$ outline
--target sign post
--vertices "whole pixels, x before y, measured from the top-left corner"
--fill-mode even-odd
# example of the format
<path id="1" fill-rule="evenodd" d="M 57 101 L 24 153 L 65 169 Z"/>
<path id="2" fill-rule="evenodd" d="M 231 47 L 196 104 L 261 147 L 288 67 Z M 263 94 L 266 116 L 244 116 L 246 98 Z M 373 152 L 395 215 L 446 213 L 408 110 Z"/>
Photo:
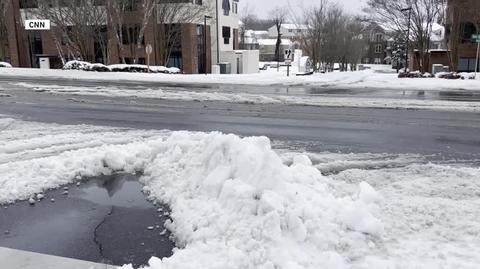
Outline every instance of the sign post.
<path id="1" fill-rule="evenodd" d="M 289 78 L 290 72 L 290 68 L 292 61 L 293 54 L 291 49 L 287 49 L 286 51 L 285 49 L 285 62 L 287 66 L 287 75 Z"/>
<path id="2" fill-rule="evenodd" d="M 476 80 L 476 78 L 478 71 L 479 60 L 480 52 L 480 34 L 476 34 L 478 35 L 472 35 L 472 39 L 476 40 L 477 46 L 476 63 L 475 66 L 475 76 L 474 76 Z"/>
<path id="3" fill-rule="evenodd" d="M 152 54 L 153 50 L 152 45 L 150 44 L 148 44 L 145 49 L 146 50 L 147 58 L 148 73 L 150 73 L 150 55 Z"/>

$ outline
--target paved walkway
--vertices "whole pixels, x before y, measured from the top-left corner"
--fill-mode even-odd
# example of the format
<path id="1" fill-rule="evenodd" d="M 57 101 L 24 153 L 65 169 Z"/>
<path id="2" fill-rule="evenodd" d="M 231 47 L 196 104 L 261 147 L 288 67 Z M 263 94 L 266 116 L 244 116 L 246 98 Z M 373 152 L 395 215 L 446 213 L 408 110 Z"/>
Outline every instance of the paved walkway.
<path id="1" fill-rule="evenodd" d="M 72 259 L 41 254 L 0 247 L 0 259 L 2 268 L 15 269 L 40 269 L 38 268 L 47 269 L 112 269 L 116 268 L 115 266 L 99 264 L 95 263 Z"/>

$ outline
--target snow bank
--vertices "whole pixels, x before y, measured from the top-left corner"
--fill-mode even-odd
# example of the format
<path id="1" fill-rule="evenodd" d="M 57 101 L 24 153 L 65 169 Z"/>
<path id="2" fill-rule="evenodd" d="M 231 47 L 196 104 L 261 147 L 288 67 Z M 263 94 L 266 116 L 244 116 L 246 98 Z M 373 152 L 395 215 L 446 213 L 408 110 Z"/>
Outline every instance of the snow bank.
<path id="1" fill-rule="evenodd" d="M 0 68 L 12 68 L 12 65 L 10 63 L 4 62 L 0 62 Z"/>
<path id="2" fill-rule="evenodd" d="M 170 204 L 172 221 L 165 224 L 173 232 L 178 247 L 172 257 L 161 260 L 155 258 L 150 261 L 153 268 L 348 268 L 354 253 L 371 245 L 371 240 L 381 240 L 384 225 L 374 216 L 378 214 L 374 190 L 365 183 L 358 187 L 358 195 L 339 195 L 331 189 L 332 180 L 321 175 L 307 156 L 295 156 L 292 165 L 285 165 L 277 153 L 272 150 L 269 139 L 264 137 L 241 138 L 237 136 L 218 133 L 168 132 L 156 132 L 84 126 L 62 126 L 47 124 L 38 124 L 0 118 L 0 202 L 11 202 L 17 199 L 26 199 L 38 192 L 72 182 L 79 176 L 92 176 L 121 171 L 131 172 L 143 171 L 142 182 L 145 186 L 143 190 L 153 198 Z"/>

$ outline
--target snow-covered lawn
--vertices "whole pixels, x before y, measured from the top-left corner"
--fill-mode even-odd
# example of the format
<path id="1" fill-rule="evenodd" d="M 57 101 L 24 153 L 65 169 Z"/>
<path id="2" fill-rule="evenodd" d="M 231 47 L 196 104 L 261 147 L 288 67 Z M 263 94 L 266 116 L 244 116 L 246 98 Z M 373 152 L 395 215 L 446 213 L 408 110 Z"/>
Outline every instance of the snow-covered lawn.
<path id="1" fill-rule="evenodd" d="M 166 100 L 187 101 L 217 101 L 231 103 L 262 104 L 274 104 L 335 107 L 369 108 L 388 109 L 405 109 L 470 112 L 480 112 L 480 102 L 472 102 L 408 99 L 394 98 L 361 97 L 353 96 L 325 95 L 288 95 L 284 93 L 264 94 L 256 94 L 236 92 L 224 92 L 173 90 L 151 89 L 123 89 L 115 87 L 75 87 L 65 86 L 37 85 L 26 83 L 16 83 L 17 86 L 41 92 L 56 94 L 113 97 L 150 98 Z"/>
<path id="2" fill-rule="evenodd" d="M 474 80 L 450 80 L 433 78 L 429 79 L 401 79 L 397 78 L 397 74 L 384 68 L 380 68 L 356 72 L 336 72 L 325 74 L 317 74 L 310 76 L 294 76 L 287 77 L 284 67 L 278 72 L 273 68 L 261 72 L 257 74 L 231 75 L 183 75 L 161 74 L 129 73 L 102 73 L 68 70 L 50 70 L 32 69 L 4 68 L 0 70 L 0 76 L 44 77 L 76 80 L 115 81 L 132 81 L 199 84 L 197 83 L 218 84 L 272 85 L 298 85 L 346 89 L 371 88 L 409 90 L 417 89 L 422 90 L 455 90 L 459 89 L 470 90 L 480 90 L 480 79 Z"/>
<path id="3" fill-rule="evenodd" d="M 269 139 L 264 137 L 241 138 L 233 134 L 136 130 L 82 125 L 70 126 L 29 122 L 0 116 L 0 203 L 11 202 L 17 199 L 26 199 L 47 189 L 74 182 L 80 178 L 120 171 L 132 172 L 141 171 L 144 190 L 150 197 L 170 204 L 172 221 L 166 224 L 173 233 L 178 247 L 171 258 L 150 260 L 152 269 L 179 268 L 269 268 L 382 268 L 476 268 L 480 262 L 480 225 L 477 220 L 480 215 L 480 168 L 424 163 L 422 156 L 409 155 L 395 156 L 368 154 L 303 153 L 286 149 L 273 150 Z M 326 172 L 339 171 L 330 176 L 323 176 L 320 171 Z"/>

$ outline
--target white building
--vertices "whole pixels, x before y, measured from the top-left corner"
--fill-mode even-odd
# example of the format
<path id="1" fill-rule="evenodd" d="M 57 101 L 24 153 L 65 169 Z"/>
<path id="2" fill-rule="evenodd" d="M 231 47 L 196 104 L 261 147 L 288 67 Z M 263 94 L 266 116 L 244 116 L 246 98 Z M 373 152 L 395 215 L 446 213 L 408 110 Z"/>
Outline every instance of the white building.
<path id="1" fill-rule="evenodd" d="M 299 24 L 282 24 L 281 26 L 280 33 L 282 34 L 282 38 L 284 38 L 295 39 L 300 37 L 305 34 L 308 30 L 308 29 L 307 25 Z M 278 35 L 277 29 L 275 25 L 268 29 L 269 37 L 272 38 L 276 38 Z"/>
<path id="2" fill-rule="evenodd" d="M 239 8 L 239 0 L 209 0 L 213 10 L 213 18 L 209 21 L 212 28 L 211 34 L 212 48 L 212 64 L 216 64 L 221 61 L 221 57 L 219 60 L 218 58 L 223 52 L 237 50 L 239 49 L 239 14 L 238 16 Z"/>

